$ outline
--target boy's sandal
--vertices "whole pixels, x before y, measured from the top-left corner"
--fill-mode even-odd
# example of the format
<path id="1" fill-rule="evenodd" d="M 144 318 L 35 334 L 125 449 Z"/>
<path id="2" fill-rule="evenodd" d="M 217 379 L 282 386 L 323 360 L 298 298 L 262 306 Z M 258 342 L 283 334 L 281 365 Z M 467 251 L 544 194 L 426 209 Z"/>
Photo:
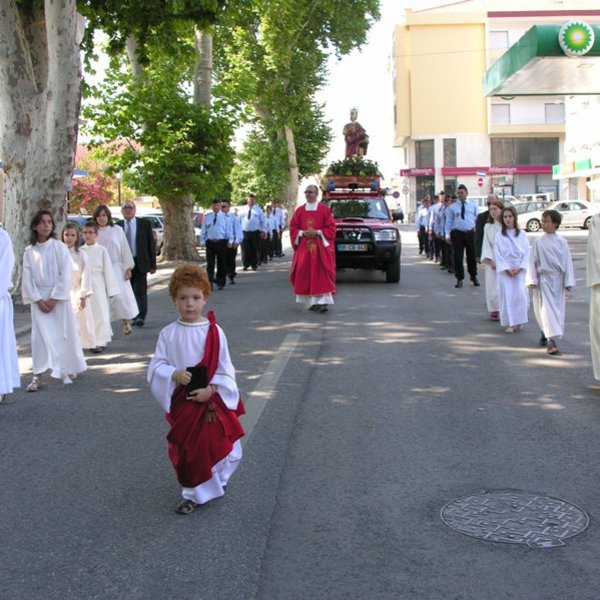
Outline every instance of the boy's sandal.
<path id="1" fill-rule="evenodd" d="M 547 351 L 548 354 L 553 355 L 559 354 L 559 350 L 556 344 L 548 344 Z"/>
<path id="2" fill-rule="evenodd" d="M 174 511 L 179 514 L 186 515 L 192 513 L 195 508 L 200 505 L 189 499 L 183 499 Z"/>

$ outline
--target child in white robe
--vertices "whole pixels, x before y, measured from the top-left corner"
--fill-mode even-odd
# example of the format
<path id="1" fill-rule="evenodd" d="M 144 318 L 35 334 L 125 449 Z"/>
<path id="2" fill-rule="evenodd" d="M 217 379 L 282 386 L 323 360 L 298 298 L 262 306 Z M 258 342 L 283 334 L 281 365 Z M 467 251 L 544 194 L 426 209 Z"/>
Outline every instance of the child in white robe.
<path id="1" fill-rule="evenodd" d="M 110 310 L 111 320 L 121 319 L 122 323 L 122 330 L 125 335 L 129 335 L 132 331 L 130 320 L 139 314 L 139 309 L 130 282 L 132 270 L 135 264 L 129 244 L 122 228 L 114 225 L 110 209 L 105 205 L 98 205 L 93 214 L 93 219 L 98 227 L 98 244 L 106 248 L 111 259 L 115 273 L 120 286 L 120 293 L 110 298 Z"/>
<path id="2" fill-rule="evenodd" d="M 516 210 L 512 206 L 503 208 L 502 215 L 502 230 L 496 234 L 494 245 L 494 259 L 496 263 L 498 297 L 500 322 L 506 333 L 512 333 L 521 329 L 528 320 L 527 316 L 529 300 L 525 279 L 529 260 L 529 244 L 525 232 L 521 231 L 518 226 Z"/>
<path id="3" fill-rule="evenodd" d="M 594 377 L 596 380 L 600 380 L 600 213 L 593 216 L 590 224 L 587 242 L 586 265 L 586 285 L 590 290 L 589 333 L 590 331 L 590 345 Z"/>
<path id="4" fill-rule="evenodd" d="M 166 327 L 160 332 L 154 356 L 149 364 L 147 376 L 152 395 L 166 412 L 171 428 L 167 438 L 170 458 L 182 488 L 182 499 L 175 512 L 188 515 L 198 506 L 224 494 L 227 483 L 242 458 L 241 438 L 244 433 L 238 418 L 244 411 L 235 377 L 235 371 L 230 358 L 225 334 L 215 321 L 212 312 L 208 312 L 208 320 L 201 315 L 211 290 L 211 285 L 206 272 L 196 265 L 184 264 L 177 267 L 170 279 L 169 292 L 179 314 L 179 319 Z M 197 389 L 185 389 L 193 381 L 188 367 L 205 367 L 205 377 L 202 383 L 196 381 Z"/>
<path id="5" fill-rule="evenodd" d="M 79 230 L 76 224 L 69 221 L 62 230 L 62 240 L 69 250 L 73 268 L 72 272 L 70 297 L 78 328 L 82 348 L 92 348 L 96 346 L 94 339 L 94 323 L 89 304 L 89 298 L 93 293 L 91 281 L 91 274 L 87 256 L 85 252 L 81 252 L 79 246 Z"/>
<path id="6" fill-rule="evenodd" d="M 92 222 L 83 226 L 83 234 L 85 245 L 81 248 L 87 257 L 89 264 L 92 294 L 89 300 L 89 310 L 93 324 L 93 334 L 83 347 L 94 353 L 101 353 L 112 339 L 113 333 L 110 321 L 110 311 L 109 304 L 110 298 L 120 294 L 121 288 L 117 276 L 114 271 L 108 252 L 104 247 L 97 243 L 97 234 L 98 228 L 96 224 Z"/>
<path id="7" fill-rule="evenodd" d="M 9 236 L 4 230 L 0 229 L 0 351 L 0 402 L 8 402 L 7 397 L 13 390 L 20 387 L 20 377 L 13 317 L 13 305 L 10 290 L 13 286 L 12 281 L 12 274 L 15 262 L 13 247 Z"/>
<path id="8" fill-rule="evenodd" d="M 23 259 L 22 292 L 24 304 L 30 304 L 32 323 L 31 338 L 33 379 L 26 389 L 30 392 L 38 391 L 43 384 L 41 375 L 49 369 L 53 378 L 62 379 L 64 384 L 70 384 L 77 375 L 87 369 L 81 346 L 70 299 L 72 264 L 67 247 L 55 238 L 55 223 L 49 211 L 41 210 L 34 215 L 31 224 L 31 245 L 27 246 Z"/>
<path id="9" fill-rule="evenodd" d="M 496 198 L 488 203 L 491 221 L 485 224 L 484 231 L 484 235 L 482 247 L 481 260 L 485 267 L 485 288 L 487 309 L 490 315 L 490 320 L 499 321 L 499 311 L 497 287 L 496 264 L 494 258 L 494 243 L 496 234 L 501 230 L 501 214 L 505 204 L 500 200 Z"/>
<path id="10" fill-rule="evenodd" d="M 558 354 L 559 350 L 556 341 L 562 337 L 564 332 L 566 296 L 564 291 L 570 291 L 575 285 L 575 276 L 570 251 L 567 241 L 556 233 L 563 217 L 557 210 L 548 210 L 543 212 L 541 221 L 544 234 L 533 242 L 530 257 L 527 283 L 533 291 L 533 303 L 536 319 L 541 330 L 540 346 L 547 346 L 547 353 L 553 355 Z"/>

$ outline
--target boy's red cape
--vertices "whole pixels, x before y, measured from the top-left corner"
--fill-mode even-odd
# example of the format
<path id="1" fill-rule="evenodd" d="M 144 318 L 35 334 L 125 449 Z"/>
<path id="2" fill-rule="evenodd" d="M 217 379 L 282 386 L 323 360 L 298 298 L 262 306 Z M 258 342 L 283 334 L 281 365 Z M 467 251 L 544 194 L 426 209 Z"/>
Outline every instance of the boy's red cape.
<path id="1" fill-rule="evenodd" d="M 166 415 L 171 427 L 167 435 L 169 457 L 175 469 L 178 480 L 182 487 L 193 488 L 212 478 L 212 467 L 229 455 L 233 448 L 233 444 L 245 434 L 238 417 L 246 412 L 241 397 L 235 410 L 228 409 L 219 394 L 215 393 L 207 403 L 199 403 L 186 399 L 186 386 L 178 385 L 173 393 L 171 400 L 171 411 Z M 208 380 L 211 380 L 216 370 L 219 356 L 219 335 L 214 315 L 211 310 L 207 315 L 209 322 L 209 328 L 203 360 L 198 365 L 206 365 Z"/>

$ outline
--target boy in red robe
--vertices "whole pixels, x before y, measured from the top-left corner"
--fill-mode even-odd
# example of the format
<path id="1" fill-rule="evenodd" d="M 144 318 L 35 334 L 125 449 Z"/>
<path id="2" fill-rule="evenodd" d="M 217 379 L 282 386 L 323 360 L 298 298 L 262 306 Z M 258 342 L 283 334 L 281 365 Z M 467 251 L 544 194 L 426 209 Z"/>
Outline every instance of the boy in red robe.
<path id="1" fill-rule="evenodd" d="M 289 226 L 290 238 L 294 251 L 290 276 L 297 302 L 308 304 L 309 310 L 323 313 L 328 311 L 328 305 L 335 303 L 333 297 L 336 291 L 335 284 L 335 223 L 330 208 L 318 202 L 318 187 L 310 184 L 305 191 L 307 203 L 296 209 Z"/>
<path id="2" fill-rule="evenodd" d="M 155 352 L 148 368 L 148 380 L 152 394 L 166 412 L 170 430 L 167 436 L 169 456 L 182 489 L 182 500 L 176 509 L 177 513 L 187 515 L 198 506 L 223 495 L 229 479 L 239 464 L 242 454 L 240 438 L 245 434 L 237 417 L 245 412 L 236 383 L 235 371 L 230 358 L 225 334 L 216 323 L 212 311 L 204 319 L 202 312 L 211 290 L 211 285 L 206 272 L 196 265 L 182 264 L 176 268 L 169 281 L 169 292 L 179 312 L 178 320 L 164 328 L 160 333 Z M 203 382 L 193 382 L 189 366 L 204 372 Z"/>

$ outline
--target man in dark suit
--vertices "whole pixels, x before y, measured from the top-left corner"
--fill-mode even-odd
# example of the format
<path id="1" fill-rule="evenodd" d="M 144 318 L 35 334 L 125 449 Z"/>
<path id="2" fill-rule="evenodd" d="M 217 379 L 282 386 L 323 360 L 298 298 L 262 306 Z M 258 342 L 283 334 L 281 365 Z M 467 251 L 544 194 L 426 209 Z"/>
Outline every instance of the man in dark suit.
<path id="1" fill-rule="evenodd" d="M 154 235 L 150 222 L 135 216 L 136 210 L 135 202 L 129 200 L 121 207 L 124 220 L 118 224 L 124 229 L 135 263 L 130 280 L 138 307 L 138 315 L 132 320 L 132 325 L 140 327 L 144 325 L 147 312 L 147 277 L 148 273 L 152 274 L 156 272 L 156 251 Z"/>
<path id="2" fill-rule="evenodd" d="M 494 194 L 489 194 L 487 198 L 487 209 L 479 214 L 476 221 L 475 242 L 476 258 L 479 263 L 481 260 L 482 247 L 484 235 L 484 228 L 490 217 L 489 208 L 491 202 L 498 199 L 498 196 Z"/>

